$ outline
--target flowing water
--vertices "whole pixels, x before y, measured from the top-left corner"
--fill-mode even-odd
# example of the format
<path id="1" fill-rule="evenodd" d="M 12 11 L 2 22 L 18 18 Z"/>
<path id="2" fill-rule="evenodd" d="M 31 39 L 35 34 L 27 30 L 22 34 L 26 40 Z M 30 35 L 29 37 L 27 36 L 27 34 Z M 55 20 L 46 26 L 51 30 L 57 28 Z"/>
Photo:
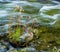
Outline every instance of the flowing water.
<path id="1" fill-rule="evenodd" d="M 11 12 L 13 11 L 15 6 L 17 5 L 21 6 L 24 10 L 21 15 L 23 16 L 23 19 L 21 20 L 23 24 L 26 24 L 29 20 L 26 19 L 26 17 L 29 18 L 30 16 L 30 20 L 36 18 L 37 18 L 39 22 L 41 22 L 46 25 L 48 25 L 48 24 L 56 27 L 60 27 L 60 2 L 59 1 L 49 0 L 0 0 L 0 36 L 3 36 L 4 34 L 8 32 L 8 26 L 10 19 L 10 15 L 13 14 L 13 18 L 17 19 L 16 18 L 17 14 L 17 12 Z M 14 24 L 15 20 L 12 21 Z M 31 22 L 32 22 L 32 21 L 31 20 Z M 1 35 L 1 34 L 2 34 L 2 35 Z"/>
<path id="2" fill-rule="evenodd" d="M 20 0 L 12 0 L 11 2 L 10 0 L 6 0 L 6 1 L 5 0 L 0 0 L 0 29 L 2 29 L 2 30 L 0 30 L 0 33 L 4 31 L 4 27 L 6 31 L 6 24 L 8 24 L 9 23 L 9 19 L 11 14 L 13 14 L 13 17 L 16 18 L 17 13 L 16 12 L 12 12 L 14 10 L 14 8 L 16 5 L 19 5 L 20 6 L 23 7 L 24 10 L 24 12 L 23 11 L 21 15 L 24 16 L 25 18 L 26 16 L 29 17 L 29 16 L 33 18 L 37 17 L 36 18 L 39 18 L 41 22 L 42 21 L 43 23 L 47 23 L 48 20 L 48 24 L 54 24 L 56 20 L 58 21 L 57 18 L 58 18 L 58 16 L 60 16 L 60 5 L 58 1 L 48 1 L 46 0 L 44 1 L 44 0 L 39 0 L 37 1 L 37 0 L 24 0 L 24 1 L 20 1 Z M 24 23 L 27 23 L 27 21 L 24 19 L 24 20 L 22 20 Z M 44 19 L 46 22 L 44 22 Z M 42 18 L 40 19 L 40 18 Z M 41 20 L 41 19 L 43 19 Z M 51 20 L 51 21 L 50 21 Z"/>

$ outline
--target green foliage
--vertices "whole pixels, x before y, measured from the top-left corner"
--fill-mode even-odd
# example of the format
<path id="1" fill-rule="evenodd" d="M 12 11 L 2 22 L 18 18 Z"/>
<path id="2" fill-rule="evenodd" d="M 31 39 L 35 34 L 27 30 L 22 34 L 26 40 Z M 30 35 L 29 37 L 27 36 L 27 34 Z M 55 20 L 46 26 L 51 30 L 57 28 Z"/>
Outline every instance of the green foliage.
<path id="1" fill-rule="evenodd" d="M 16 21 L 18 24 L 17 24 L 17 27 L 14 28 L 14 32 L 10 33 L 9 38 L 12 43 L 14 41 L 14 42 L 20 41 L 20 39 L 19 38 L 21 34 L 21 30 L 20 27 L 18 25 L 20 25 L 19 19 L 20 19 L 21 12 L 23 11 L 23 8 L 17 5 L 16 5 L 16 7 L 14 8 L 13 12 L 18 11 L 20 12 L 20 14 L 18 15 L 19 17 L 17 17 Z M 11 22 L 11 19 L 13 19 L 13 15 L 11 15 L 11 17 L 10 17 L 10 22 Z M 11 29 L 11 26 L 10 26 L 10 29 Z M 10 24 L 12 24 L 10 23 Z M 11 30 L 10 31 L 11 31 Z"/>
<path id="2" fill-rule="evenodd" d="M 53 9 L 51 10 L 50 10 L 46 12 L 45 13 L 45 14 L 52 15 L 56 14 L 60 14 L 60 9 Z"/>
<path id="3" fill-rule="evenodd" d="M 36 37 L 33 38 L 35 38 L 34 43 L 35 46 L 36 44 L 36 49 L 41 50 L 45 49 L 49 49 L 48 46 L 51 48 L 52 47 L 57 44 L 58 45 L 60 45 L 60 31 L 59 33 L 60 30 L 60 29 L 59 29 L 52 27 L 46 27 L 42 26 L 44 27 L 39 26 L 39 28 L 38 26 L 35 33 Z M 38 37 L 38 38 L 37 39 L 37 37 Z"/>
<path id="4" fill-rule="evenodd" d="M 15 32 L 14 31 L 10 37 L 11 41 L 19 41 L 20 33 L 21 33 L 19 28 L 17 28 L 16 27 Z"/>
<path id="5" fill-rule="evenodd" d="M 31 14 L 37 14 L 39 10 L 39 9 L 32 6 L 26 6 L 22 7 L 24 8 L 24 13 Z M 32 12 L 31 13 L 31 11 L 32 11 Z"/>
<path id="6" fill-rule="evenodd" d="M 8 51 L 11 52 L 19 52 L 16 50 L 10 50 L 12 51 Z"/>
<path id="7" fill-rule="evenodd" d="M 21 49 L 20 52 L 27 52 L 27 50 L 25 49 Z"/>

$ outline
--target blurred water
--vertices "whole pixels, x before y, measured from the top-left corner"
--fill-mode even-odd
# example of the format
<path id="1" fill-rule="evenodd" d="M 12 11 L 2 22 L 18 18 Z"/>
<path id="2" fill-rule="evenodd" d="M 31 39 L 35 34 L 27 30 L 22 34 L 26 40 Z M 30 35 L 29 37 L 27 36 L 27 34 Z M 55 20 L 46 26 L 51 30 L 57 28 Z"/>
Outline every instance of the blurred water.
<path id="1" fill-rule="evenodd" d="M 16 11 L 13 12 L 15 6 L 18 5 L 22 7 L 23 7 L 24 10 L 21 15 L 23 16 L 21 20 L 20 18 L 20 22 L 24 24 L 28 23 L 27 24 L 34 22 L 33 21 L 33 19 L 37 18 L 35 19 L 37 19 L 37 23 L 39 23 L 43 25 L 51 25 L 56 27 L 60 27 L 60 2 L 59 1 L 51 0 L 0 0 L 0 36 L 6 34 L 4 33 L 8 33 L 8 28 L 9 24 L 8 26 L 10 19 L 10 15 L 13 14 L 13 15 L 14 20 L 13 18 L 12 23 L 13 25 L 14 23 L 15 22 L 17 18 L 18 12 Z M 1 52 L 2 52 L 2 48 L 1 47 Z M 45 51 L 40 51 L 43 52 Z M 29 19 L 29 20 L 28 21 L 28 19 Z"/>
<path id="2" fill-rule="evenodd" d="M 0 26 L 3 26 L 5 27 L 3 28 L 7 27 L 5 25 L 9 23 L 10 19 L 9 21 L 10 17 L 10 15 L 13 14 L 13 18 L 17 18 L 17 14 L 19 13 L 15 12 L 11 12 L 13 11 L 15 6 L 18 5 L 22 7 L 23 7 L 24 11 L 24 13 L 23 11 L 21 15 L 26 17 L 22 17 L 24 18 L 20 21 L 24 21 L 22 22 L 23 24 L 27 23 L 26 18 L 27 15 L 29 17 L 30 16 L 32 20 L 32 18 L 36 18 L 40 20 L 40 22 L 42 22 L 47 24 L 53 24 L 57 21 L 55 21 L 58 17 L 60 14 L 60 3 L 58 1 L 50 0 L 46 1 L 48 0 L 33 0 L 35 1 L 31 0 L 23 0 L 25 1 L 17 0 L 0 0 Z M 3 32 L 3 30 L 1 30 L 1 27 L 0 28 L 1 32 Z M 45 22 L 43 21 L 47 21 Z M 56 10 L 57 10 L 57 11 L 56 12 Z M 14 23 L 14 20 L 13 21 Z M 31 20 L 31 22 L 32 22 L 32 21 Z M 48 21 L 48 23 L 47 22 Z"/>

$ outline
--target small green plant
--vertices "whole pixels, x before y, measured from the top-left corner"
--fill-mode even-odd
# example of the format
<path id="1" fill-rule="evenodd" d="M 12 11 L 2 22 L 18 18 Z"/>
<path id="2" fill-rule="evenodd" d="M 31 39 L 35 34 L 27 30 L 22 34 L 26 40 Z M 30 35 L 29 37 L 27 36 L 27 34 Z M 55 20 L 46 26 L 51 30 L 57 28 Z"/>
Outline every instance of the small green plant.
<path id="1" fill-rule="evenodd" d="M 19 41 L 20 33 L 21 33 L 19 28 L 17 28 L 16 27 L 15 32 L 14 31 L 10 37 L 11 40 L 12 38 L 12 41 Z"/>
<path id="2" fill-rule="evenodd" d="M 16 50 L 11 50 L 8 52 L 19 52 Z"/>
<path id="3" fill-rule="evenodd" d="M 20 22 L 19 21 L 21 17 L 21 12 L 23 11 L 22 7 L 21 7 L 17 5 L 16 6 L 13 12 L 17 10 L 19 11 L 19 14 L 16 20 L 17 25 L 18 26 L 13 29 L 14 31 L 15 32 L 10 32 L 12 31 L 11 28 L 12 23 L 13 15 L 10 16 L 10 22 L 9 25 L 10 23 L 9 28 L 9 38 L 10 40 L 16 42 L 21 40 L 19 38 L 21 34 Z"/>
<path id="4" fill-rule="evenodd" d="M 27 52 L 27 50 L 25 49 L 21 49 L 20 52 Z"/>

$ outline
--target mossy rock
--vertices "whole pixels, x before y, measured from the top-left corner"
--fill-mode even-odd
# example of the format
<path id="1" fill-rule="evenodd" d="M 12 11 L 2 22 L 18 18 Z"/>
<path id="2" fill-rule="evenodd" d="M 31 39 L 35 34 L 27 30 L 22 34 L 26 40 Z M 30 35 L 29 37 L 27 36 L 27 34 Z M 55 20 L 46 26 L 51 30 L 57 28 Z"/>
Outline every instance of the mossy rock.
<path id="1" fill-rule="evenodd" d="M 50 48 L 53 47 L 55 45 L 59 45 L 60 43 L 60 31 L 59 33 L 60 29 L 54 27 L 50 28 L 52 27 L 41 26 L 34 29 L 36 29 L 35 35 L 36 35 L 34 42 L 35 40 L 34 44 L 35 44 L 37 49 L 39 50 L 48 49 L 48 45 Z M 41 44 L 38 43 L 39 41 L 40 43 Z M 38 32 L 37 33 L 37 31 L 38 31 Z M 39 38 L 36 38 L 37 37 Z"/>
<path id="2" fill-rule="evenodd" d="M 27 36 L 25 40 L 24 38 L 24 43 L 22 39 L 21 41 L 20 37 L 23 36 L 21 34 L 23 33 L 22 30 L 21 31 L 22 27 L 21 29 L 18 28 L 17 28 L 13 31 L 16 31 L 10 34 L 12 35 L 8 35 L 9 42 L 15 47 L 19 46 L 17 47 L 29 45 L 29 43 L 30 41 L 27 42 L 27 40 L 26 42 Z M 27 35 L 28 35 L 28 34 L 27 33 Z"/>
<path id="3" fill-rule="evenodd" d="M 39 51 L 32 47 L 26 47 L 22 49 L 18 52 L 37 52 Z"/>
<path id="4" fill-rule="evenodd" d="M 12 45 L 15 44 L 16 46 L 20 45 L 20 40 L 21 32 L 20 28 L 15 28 L 14 32 L 13 32 L 9 35 L 8 36 L 9 41 Z"/>
<path id="5" fill-rule="evenodd" d="M 18 52 L 18 50 L 14 49 L 10 50 L 6 51 L 8 52 Z"/>
<path id="6" fill-rule="evenodd" d="M 19 28 L 15 29 L 15 32 L 11 33 L 11 37 L 10 35 L 9 38 L 11 41 L 19 41 L 20 33 L 21 33 Z"/>

